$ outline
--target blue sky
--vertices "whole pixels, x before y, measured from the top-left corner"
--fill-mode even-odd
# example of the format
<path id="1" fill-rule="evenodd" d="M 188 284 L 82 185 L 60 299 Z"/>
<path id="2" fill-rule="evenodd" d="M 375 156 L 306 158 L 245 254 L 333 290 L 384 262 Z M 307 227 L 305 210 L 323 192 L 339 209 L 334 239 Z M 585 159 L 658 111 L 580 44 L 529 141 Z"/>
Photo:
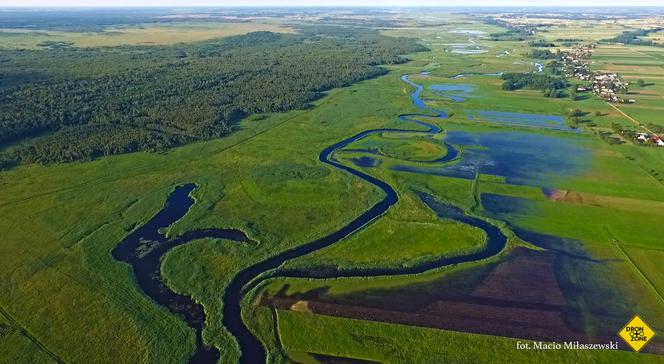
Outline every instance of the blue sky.
<path id="1" fill-rule="evenodd" d="M 499 2 L 492 0 L 466 0 L 462 1 L 434 0 L 385 0 L 381 1 L 361 0 L 0 0 L 0 6 L 130 6 L 183 6 L 187 7 L 196 6 L 412 6 L 416 5 L 423 6 L 525 6 L 529 5 L 546 6 L 626 6 L 664 6 L 664 0 L 631 0 L 627 2 L 622 0 L 540 0 L 536 2 L 529 0 L 503 0 Z"/>

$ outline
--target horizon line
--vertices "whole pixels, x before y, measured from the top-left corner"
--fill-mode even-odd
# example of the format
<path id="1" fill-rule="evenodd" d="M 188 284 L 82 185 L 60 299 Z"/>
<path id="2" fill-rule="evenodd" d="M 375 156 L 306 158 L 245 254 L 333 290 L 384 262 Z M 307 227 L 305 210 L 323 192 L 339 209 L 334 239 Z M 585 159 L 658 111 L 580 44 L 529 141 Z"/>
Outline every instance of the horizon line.
<path id="1" fill-rule="evenodd" d="M 28 6 L 24 5 L 0 5 L 0 9 L 5 9 L 9 8 L 13 9 L 52 8 L 69 8 L 73 9 L 96 8 L 112 8 L 116 9 L 127 8 L 142 8 L 165 9 L 188 8 L 345 8 L 349 9 L 356 8 L 445 8 L 529 8 L 610 8 L 664 8 L 664 5 L 571 5 L 509 5 L 502 6 L 490 5 L 420 5 L 384 5 L 380 6 L 363 4 L 361 5 L 114 5 L 32 5 Z"/>

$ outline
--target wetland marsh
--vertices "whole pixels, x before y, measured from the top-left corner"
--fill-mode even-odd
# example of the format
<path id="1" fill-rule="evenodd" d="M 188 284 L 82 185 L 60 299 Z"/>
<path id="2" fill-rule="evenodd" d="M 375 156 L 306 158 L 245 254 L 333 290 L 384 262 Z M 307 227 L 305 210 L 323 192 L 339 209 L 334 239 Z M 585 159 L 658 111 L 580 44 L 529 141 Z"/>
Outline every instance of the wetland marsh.
<path id="1" fill-rule="evenodd" d="M 664 93 L 657 71 L 664 63 L 655 31 L 646 37 L 655 44 L 620 44 L 610 41 L 627 30 L 654 28 L 664 15 L 660 10 L 589 9 L 584 17 L 553 7 L 547 15 L 515 9 L 476 11 L 444 9 L 198 8 L 43 11 L 0 9 L 0 231 L 0 362 L 286 363 L 378 362 L 395 363 L 467 362 L 664 363 L 664 335 L 657 336 L 636 354 L 616 334 L 637 313 L 658 333 L 664 330 L 661 222 L 664 217 L 664 149 L 631 137 L 646 128 L 658 134 L 660 102 Z M 587 47 L 589 71 L 615 72 L 631 86 L 620 95 L 636 102 L 611 104 L 584 88 L 585 82 L 565 74 L 562 54 Z M 515 350 L 519 341 L 601 343 L 618 341 L 618 350 Z M 553 59 L 534 59 L 547 49 Z"/>

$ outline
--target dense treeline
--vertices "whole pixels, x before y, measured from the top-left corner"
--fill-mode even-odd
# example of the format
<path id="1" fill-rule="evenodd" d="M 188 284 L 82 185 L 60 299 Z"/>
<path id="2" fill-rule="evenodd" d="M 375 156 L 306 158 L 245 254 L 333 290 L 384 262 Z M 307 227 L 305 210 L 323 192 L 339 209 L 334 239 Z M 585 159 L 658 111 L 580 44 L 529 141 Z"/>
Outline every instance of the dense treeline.
<path id="1" fill-rule="evenodd" d="M 545 66 L 545 70 L 548 74 L 563 77 L 565 76 L 565 64 L 561 61 L 558 59 L 554 59 L 554 60 L 547 62 Z"/>
<path id="2" fill-rule="evenodd" d="M 626 31 L 619 35 L 613 38 L 607 39 L 604 41 L 618 43 L 640 45 L 657 45 L 651 40 L 639 38 L 641 37 L 645 37 L 652 33 L 660 31 L 664 29 L 664 28 L 655 28 L 653 29 L 641 29 L 630 31 Z"/>
<path id="3" fill-rule="evenodd" d="M 534 49 L 530 54 L 531 57 L 537 59 L 553 59 L 557 58 L 557 54 L 550 51 L 550 50 L 546 49 L 540 50 L 542 49 Z"/>
<path id="4" fill-rule="evenodd" d="M 546 74 L 532 73 L 506 73 L 501 76 L 504 81 L 502 88 L 509 91 L 524 88 L 542 90 L 547 97 L 564 97 L 564 90 L 567 86 L 567 82 L 564 78 Z"/>
<path id="5" fill-rule="evenodd" d="M 543 40 L 538 40 L 530 42 L 530 46 L 533 47 L 556 47 L 556 45 L 554 43 Z"/>
<path id="6" fill-rule="evenodd" d="M 658 124 L 648 123 L 648 129 L 649 129 L 655 133 L 657 133 L 664 134 L 664 126 Z"/>
<path id="7" fill-rule="evenodd" d="M 0 63 L 0 76 L 4 84 L 0 88 L 0 144 L 12 143 L 40 135 L 30 142 L 16 149 L 15 154 L 24 162 L 50 163 L 94 158 L 99 156 L 145 150 L 159 150 L 189 142 L 217 137 L 229 133 L 234 122 L 249 114 L 283 111 L 308 107 L 309 102 L 321 96 L 323 91 L 386 73 L 379 65 L 403 62 L 401 55 L 424 50 L 413 39 L 385 37 L 374 31 L 334 27 L 327 28 L 301 29 L 300 34 L 290 35 L 260 32 L 219 40 L 165 47 L 122 47 L 91 49 L 72 48 L 4 53 Z M 30 77 L 20 71 L 27 68 L 35 71 Z"/>
<path id="8" fill-rule="evenodd" d="M 531 34 L 528 30 L 524 29 L 512 28 L 514 29 L 509 29 L 503 32 L 496 33 L 492 33 L 489 35 L 491 40 L 496 41 L 523 41 L 529 38 Z"/>

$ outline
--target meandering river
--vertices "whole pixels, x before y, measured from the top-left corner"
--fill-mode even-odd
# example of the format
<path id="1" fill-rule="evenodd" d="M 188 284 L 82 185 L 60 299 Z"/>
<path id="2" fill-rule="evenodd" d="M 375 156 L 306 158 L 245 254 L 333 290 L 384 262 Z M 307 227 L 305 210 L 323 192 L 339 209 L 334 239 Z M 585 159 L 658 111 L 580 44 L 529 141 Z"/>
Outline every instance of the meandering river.
<path id="1" fill-rule="evenodd" d="M 250 241 L 244 233 L 238 230 L 230 229 L 210 229 L 190 231 L 177 238 L 169 239 L 162 231 L 183 217 L 195 201 L 190 195 L 196 186 L 192 184 L 187 184 L 182 186 L 178 186 L 169 196 L 164 207 L 152 218 L 142 226 L 131 233 L 113 250 L 112 254 L 115 259 L 125 262 L 131 265 L 139 287 L 152 299 L 172 312 L 179 315 L 195 330 L 197 349 L 189 362 L 204 363 L 215 363 L 221 354 L 216 348 L 205 346 L 202 340 L 202 331 L 205 321 L 205 314 L 202 306 L 194 301 L 191 297 L 178 294 L 167 287 L 160 278 L 161 259 L 170 249 L 197 239 L 210 238 L 220 238 L 242 242 Z"/>
<path id="2" fill-rule="evenodd" d="M 399 116 L 400 120 L 416 124 L 426 128 L 426 130 L 385 128 L 367 130 L 325 148 L 318 157 L 321 162 L 352 174 L 378 187 L 385 193 L 385 197 L 364 213 L 340 229 L 322 238 L 291 249 L 245 269 L 235 277 L 225 292 L 224 298 L 223 321 L 224 325 L 237 339 L 242 350 L 241 363 L 260 363 L 265 361 L 266 354 L 262 345 L 243 322 L 241 315 L 241 302 L 244 292 L 259 283 L 256 277 L 268 278 L 265 274 L 276 269 L 287 261 L 303 256 L 331 245 L 366 226 L 369 222 L 385 213 L 389 207 L 398 202 L 398 194 L 389 184 L 359 170 L 343 164 L 334 157 L 334 153 L 350 144 L 370 135 L 382 133 L 418 133 L 434 135 L 442 131 L 439 126 L 419 120 L 414 118 L 433 118 L 444 119 L 448 117 L 445 112 L 428 108 L 420 96 L 424 87 L 414 82 L 405 74 L 401 79 L 415 88 L 411 96 L 415 106 L 428 114 L 406 114 Z M 450 207 L 446 209 L 439 209 L 438 213 L 443 216 L 478 227 L 486 232 L 488 237 L 487 248 L 475 254 L 445 259 L 414 267 L 389 270 L 381 269 L 339 272 L 324 277 L 370 276 L 412 274 L 452 264 L 486 258 L 501 251 L 507 239 L 498 228 L 482 220 L 464 215 L 460 210 Z M 289 276 L 316 276 L 305 272 L 291 272 Z M 425 199 L 423 195 L 423 200 L 432 207 L 431 195 Z M 445 206 L 442 202 L 437 202 L 437 207 Z"/>
<path id="3" fill-rule="evenodd" d="M 497 254 L 505 247 L 507 239 L 500 229 L 484 220 L 466 215 L 459 209 L 448 205 L 427 194 L 420 194 L 420 199 L 442 217 L 451 219 L 483 229 L 487 236 L 486 246 L 479 252 L 439 260 L 408 268 L 382 269 L 364 269 L 328 273 L 324 276 L 304 271 L 273 274 L 283 263 L 329 246 L 358 231 L 374 219 L 379 217 L 398 201 L 398 194 L 389 184 L 362 171 L 341 163 L 335 157 L 335 152 L 370 135 L 382 133 L 417 133 L 435 135 L 442 131 L 438 125 L 415 119 L 444 119 L 448 117 L 445 112 L 428 108 L 420 96 L 424 88 L 405 75 L 400 79 L 416 89 L 411 93 L 413 104 L 425 113 L 399 115 L 400 120 L 418 125 L 418 129 L 383 128 L 364 131 L 325 148 L 319 155 L 319 161 L 349 173 L 374 185 L 384 192 L 384 198 L 340 229 L 318 239 L 280 253 L 244 269 L 235 276 L 225 291 L 223 298 L 223 324 L 238 341 L 241 351 L 241 363 L 265 363 L 266 352 L 259 340 L 253 335 L 242 319 L 241 302 L 246 292 L 268 277 L 336 277 L 397 275 L 418 273 L 452 264 L 483 259 Z M 174 313 L 182 315 L 185 320 L 196 331 L 197 350 L 190 362 L 215 362 L 220 356 L 216 349 L 207 347 L 202 343 L 201 334 L 205 318 L 202 306 L 193 301 L 190 297 L 179 295 L 167 288 L 159 278 L 161 257 L 173 247 L 206 237 L 223 238 L 240 242 L 249 242 L 248 238 L 241 231 L 229 229 L 217 229 L 192 231 L 174 239 L 169 239 L 159 230 L 171 225 L 185 215 L 194 202 L 190 195 L 196 185 L 190 184 L 177 187 L 169 197 L 164 208 L 147 223 L 127 236 L 113 252 L 114 258 L 131 264 L 140 287 L 148 296 Z M 445 160 L 456 157 L 455 152 Z"/>

